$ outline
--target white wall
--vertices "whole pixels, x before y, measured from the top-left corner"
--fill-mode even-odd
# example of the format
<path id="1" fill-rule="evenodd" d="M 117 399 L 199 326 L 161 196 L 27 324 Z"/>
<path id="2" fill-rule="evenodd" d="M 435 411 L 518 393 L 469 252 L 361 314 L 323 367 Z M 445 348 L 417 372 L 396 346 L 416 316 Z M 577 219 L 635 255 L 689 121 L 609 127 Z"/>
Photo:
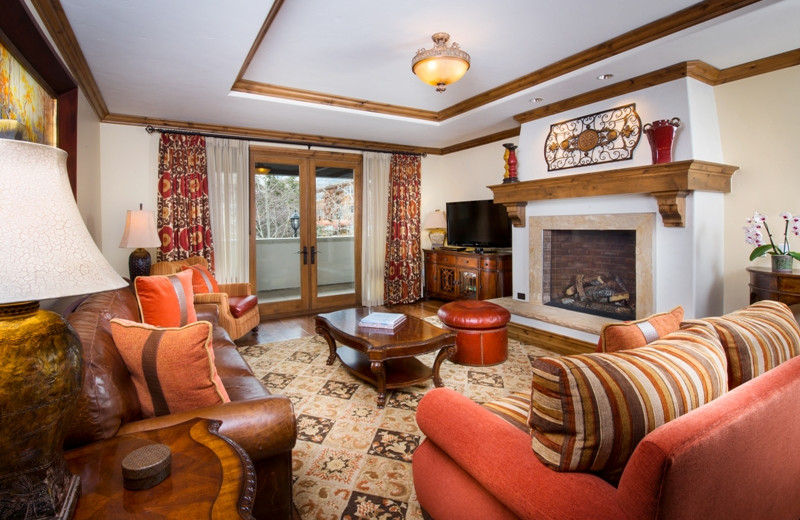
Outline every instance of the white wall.
<path id="1" fill-rule="evenodd" d="M 643 134 L 630 160 L 560 170 L 549 172 L 543 154 L 543 148 L 552 124 L 616 107 L 634 103 L 643 125 L 658 119 L 680 118 L 681 124 L 676 136 L 672 160 L 698 159 L 719 162 L 722 155 L 718 139 L 710 135 L 718 133 L 716 111 L 711 87 L 690 79 L 682 79 L 524 124 L 520 138 L 520 180 L 533 180 L 652 164 L 652 155 L 648 140 Z M 660 312 L 682 304 L 688 316 L 702 316 L 722 312 L 722 261 L 721 240 L 710 250 L 699 237 L 718 236 L 723 233 L 723 222 L 715 216 L 722 212 L 723 195 L 697 192 L 687 198 L 686 226 L 682 228 L 665 228 L 659 215 L 655 231 L 654 286 L 654 310 Z M 527 216 L 639 213 L 658 213 L 657 201 L 648 194 L 529 202 L 526 210 Z M 514 231 L 514 294 L 524 293 L 529 301 L 529 237 L 527 226 Z"/>
<path id="2" fill-rule="evenodd" d="M 504 172 L 504 158 L 505 148 L 501 145 L 508 142 L 518 144 L 518 138 L 515 137 L 443 156 L 430 155 L 422 159 L 421 169 L 422 173 L 421 184 L 421 217 L 423 222 L 429 213 L 438 210 L 445 211 L 446 202 L 471 200 L 492 199 L 494 193 L 486 186 L 502 183 Z M 430 248 L 430 242 L 427 231 L 422 230 L 422 249 Z"/>
<path id="3" fill-rule="evenodd" d="M 747 216 L 758 210 L 775 222 L 781 211 L 800 212 L 800 178 L 793 148 L 796 122 L 800 120 L 800 67 L 793 67 L 712 88 L 688 79 L 683 90 L 663 92 L 659 87 L 579 109 L 552 118 L 556 121 L 634 101 L 644 123 L 657 119 L 677 117 L 692 125 L 683 127 L 676 136 L 675 157 L 704 159 L 739 166 L 740 170 L 734 174 L 732 192 L 724 196 L 724 213 L 711 214 L 723 221 L 723 280 L 724 313 L 743 306 L 749 302 L 747 266 L 766 265 L 766 258 L 751 263 L 741 229 Z M 127 258 L 130 251 L 117 248 L 124 224 L 125 209 L 136 209 L 141 201 L 146 209 L 155 209 L 157 134 L 148 135 L 143 128 L 99 123 L 82 96 L 79 102 L 78 204 L 83 217 L 102 251 L 120 274 L 127 275 Z M 543 163 L 542 148 L 547 129 L 535 132 L 525 124 L 520 137 L 442 156 L 428 156 L 422 160 L 422 216 L 436 209 L 443 209 L 446 201 L 491 198 L 491 192 L 485 186 L 502 182 L 504 142 L 516 142 L 521 175 L 546 175 L 546 167 L 531 171 L 526 168 L 531 161 Z M 710 97 L 716 101 L 721 159 L 706 152 L 715 149 L 713 125 L 703 111 L 711 110 Z M 693 238 L 697 254 L 719 247 L 717 234 L 704 232 Z M 649 146 L 645 139 L 632 160 L 616 164 L 632 166 L 649 162 Z M 514 228 L 516 244 L 522 234 L 527 242 L 527 228 Z M 800 250 L 800 239 L 794 238 L 793 250 Z M 429 247 L 427 233 L 423 232 L 423 247 Z M 699 120 L 705 121 L 702 129 L 695 126 Z M 668 108 L 656 109 L 656 101 Z M 515 254 L 515 263 L 523 256 Z"/>
<path id="4" fill-rule="evenodd" d="M 748 276 L 746 268 L 752 265 L 770 266 L 766 257 L 750 262 L 748 258 L 752 248 L 745 243 L 742 228 L 747 220 L 756 210 L 766 215 L 772 230 L 782 236 L 779 213 L 786 211 L 800 215 L 800 157 L 795 139 L 800 112 L 800 66 L 782 70 L 719 86 L 715 88 L 724 163 L 741 166 L 734 175 L 732 192 L 725 197 L 724 270 L 724 306 L 726 313 L 749 303 Z M 800 251 L 800 237 L 791 237 L 790 242 L 793 251 Z M 795 269 L 800 268 L 795 261 Z"/>
<path id="5" fill-rule="evenodd" d="M 119 245 L 124 229 L 127 210 L 139 209 L 140 202 L 143 210 L 156 211 L 158 178 L 157 171 L 159 134 L 149 134 L 141 127 L 102 123 L 100 127 L 100 163 L 101 179 L 100 183 L 102 227 L 101 250 L 112 266 L 123 276 L 128 276 L 128 260 L 131 250 L 120 248 Z M 149 249 L 152 256 L 152 262 L 156 262 L 156 248 Z"/>
<path id="6" fill-rule="evenodd" d="M 101 153 L 100 142 L 100 122 L 83 93 L 79 90 L 77 118 L 78 122 L 77 149 L 77 205 L 87 228 L 98 247 L 102 250 L 102 224 L 100 187 L 101 183 L 100 157 Z"/>

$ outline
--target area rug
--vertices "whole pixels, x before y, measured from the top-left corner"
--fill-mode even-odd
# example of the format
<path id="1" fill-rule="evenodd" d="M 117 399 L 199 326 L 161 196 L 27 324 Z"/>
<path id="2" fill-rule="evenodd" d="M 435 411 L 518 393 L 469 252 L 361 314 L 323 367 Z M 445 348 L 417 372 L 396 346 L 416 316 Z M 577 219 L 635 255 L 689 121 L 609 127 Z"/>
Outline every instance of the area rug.
<path id="1" fill-rule="evenodd" d="M 376 408 L 376 387 L 349 374 L 337 359 L 332 366 L 326 365 L 328 346 L 321 336 L 313 336 L 299 339 L 238 348 L 248 363 L 272 393 L 286 395 L 292 400 L 297 418 L 298 438 L 293 454 L 293 500 L 303 520 L 368 519 L 392 520 L 397 519 L 422 520 L 423 516 L 413 489 L 411 462 L 413 452 L 424 438 L 415 421 L 416 407 L 423 395 L 434 386 L 432 381 L 406 388 L 387 391 L 387 403 L 383 410 Z M 512 391 L 529 391 L 531 360 L 555 353 L 509 339 L 509 356 L 505 363 L 491 367 L 466 367 L 445 361 L 439 369 L 444 385 L 480 403 L 503 397 Z M 432 367 L 434 353 L 418 357 L 422 362 Z M 439 324 L 434 316 L 429 322 Z"/>

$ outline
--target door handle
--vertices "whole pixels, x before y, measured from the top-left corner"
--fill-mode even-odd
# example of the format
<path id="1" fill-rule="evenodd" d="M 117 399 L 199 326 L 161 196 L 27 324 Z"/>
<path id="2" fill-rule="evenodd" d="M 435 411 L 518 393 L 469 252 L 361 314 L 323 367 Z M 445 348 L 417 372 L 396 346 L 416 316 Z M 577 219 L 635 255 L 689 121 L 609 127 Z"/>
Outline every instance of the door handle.
<path id="1" fill-rule="evenodd" d="M 296 253 L 294 254 L 302 254 L 303 256 L 303 264 L 307 266 L 308 260 L 308 253 L 307 248 L 305 245 L 301 251 L 294 252 Z M 312 246 L 312 264 L 313 262 L 313 253 L 314 255 L 313 249 L 314 249 Z"/>
<path id="2" fill-rule="evenodd" d="M 315 264 L 315 257 L 320 252 L 316 250 L 314 246 L 311 246 L 311 263 L 312 265 Z"/>

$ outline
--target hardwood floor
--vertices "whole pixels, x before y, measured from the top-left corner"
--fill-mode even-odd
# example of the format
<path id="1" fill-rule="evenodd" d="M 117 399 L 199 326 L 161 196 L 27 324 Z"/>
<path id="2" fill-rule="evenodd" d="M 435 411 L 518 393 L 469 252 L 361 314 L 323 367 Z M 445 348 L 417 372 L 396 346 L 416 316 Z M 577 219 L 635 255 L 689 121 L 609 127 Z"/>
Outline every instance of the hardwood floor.
<path id="1" fill-rule="evenodd" d="M 235 342 L 239 346 L 247 346 L 282 341 L 315 335 L 314 324 L 314 314 L 278 319 L 271 319 L 263 320 L 259 325 L 257 333 L 249 333 Z M 398 312 L 421 318 L 435 315 L 439 308 L 446 301 L 436 300 L 422 300 L 416 303 L 387 306 L 374 306 L 375 311 L 390 312 Z"/>

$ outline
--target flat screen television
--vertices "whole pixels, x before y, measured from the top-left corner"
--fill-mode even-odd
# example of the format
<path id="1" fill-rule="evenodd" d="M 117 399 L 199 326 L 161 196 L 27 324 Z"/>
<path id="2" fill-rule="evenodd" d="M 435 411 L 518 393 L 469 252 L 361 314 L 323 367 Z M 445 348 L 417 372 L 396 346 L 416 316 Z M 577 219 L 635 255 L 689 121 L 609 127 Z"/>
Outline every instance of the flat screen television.
<path id="1" fill-rule="evenodd" d="M 486 248 L 506 248 L 512 246 L 511 231 L 511 223 L 505 207 L 501 204 L 496 204 L 491 200 L 475 200 L 471 201 L 450 202 L 446 203 L 447 231 L 447 241 L 449 245 L 456 246 Z"/>

